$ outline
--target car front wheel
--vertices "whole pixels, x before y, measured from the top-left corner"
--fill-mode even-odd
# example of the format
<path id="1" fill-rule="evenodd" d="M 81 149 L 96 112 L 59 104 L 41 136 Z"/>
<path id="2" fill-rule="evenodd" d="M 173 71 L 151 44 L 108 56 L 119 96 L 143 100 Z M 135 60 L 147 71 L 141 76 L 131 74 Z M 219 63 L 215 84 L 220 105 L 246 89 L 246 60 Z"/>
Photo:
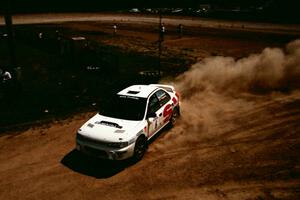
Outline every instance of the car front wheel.
<path id="1" fill-rule="evenodd" d="M 147 149 L 147 140 L 145 136 L 141 136 L 136 140 L 136 144 L 135 145 L 133 159 L 136 161 L 138 161 L 142 159 Z"/>

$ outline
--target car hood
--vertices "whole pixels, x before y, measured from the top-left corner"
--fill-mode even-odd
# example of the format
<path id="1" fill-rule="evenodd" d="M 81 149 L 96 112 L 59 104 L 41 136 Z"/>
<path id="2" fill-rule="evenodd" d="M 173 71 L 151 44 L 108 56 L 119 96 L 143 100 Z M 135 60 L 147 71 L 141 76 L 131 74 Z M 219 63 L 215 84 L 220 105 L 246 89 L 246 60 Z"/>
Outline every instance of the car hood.
<path id="1" fill-rule="evenodd" d="M 143 127 L 141 127 L 143 121 L 137 121 L 125 120 L 107 117 L 103 116 L 99 114 L 96 114 L 96 115 L 87 121 L 78 131 L 78 133 L 89 138 L 101 141 L 108 142 L 116 142 L 127 141 L 129 140 L 140 131 Z"/>

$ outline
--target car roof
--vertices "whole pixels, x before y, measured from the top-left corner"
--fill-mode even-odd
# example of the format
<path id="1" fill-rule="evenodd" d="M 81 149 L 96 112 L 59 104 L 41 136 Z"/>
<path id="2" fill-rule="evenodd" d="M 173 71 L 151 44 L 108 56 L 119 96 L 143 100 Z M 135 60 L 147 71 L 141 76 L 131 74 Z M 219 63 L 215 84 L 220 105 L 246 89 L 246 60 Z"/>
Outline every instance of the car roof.
<path id="1" fill-rule="evenodd" d="M 133 97 L 148 98 L 149 95 L 159 87 L 152 85 L 132 85 L 122 90 L 117 94 L 120 95 L 129 96 Z"/>

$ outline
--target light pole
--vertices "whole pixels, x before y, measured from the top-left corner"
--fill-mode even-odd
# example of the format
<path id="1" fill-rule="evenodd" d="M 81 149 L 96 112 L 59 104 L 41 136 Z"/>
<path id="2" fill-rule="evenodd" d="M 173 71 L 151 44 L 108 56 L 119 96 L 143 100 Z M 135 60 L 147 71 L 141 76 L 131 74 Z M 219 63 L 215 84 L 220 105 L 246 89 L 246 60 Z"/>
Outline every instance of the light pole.
<path id="1" fill-rule="evenodd" d="M 4 10 L 4 15 L 6 28 L 7 34 L 7 43 L 9 52 L 10 60 L 10 65 L 8 66 L 10 71 L 11 71 L 13 67 L 16 67 L 15 48 L 14 40 L 13 27 L 12 19 L 11 4 L 10 0 L 6 0 Z"/>
<path id="2" fill-rule="evenodd" d="M 161 34 L 165 34 L 162 31 L 162 16 L 161 9 L 159 9 L 159 33 L 158 46 L 159 60 L 158 67 L 159 77 L 161 74 L 161 59 L 162 49 L 163 35 Z"/>

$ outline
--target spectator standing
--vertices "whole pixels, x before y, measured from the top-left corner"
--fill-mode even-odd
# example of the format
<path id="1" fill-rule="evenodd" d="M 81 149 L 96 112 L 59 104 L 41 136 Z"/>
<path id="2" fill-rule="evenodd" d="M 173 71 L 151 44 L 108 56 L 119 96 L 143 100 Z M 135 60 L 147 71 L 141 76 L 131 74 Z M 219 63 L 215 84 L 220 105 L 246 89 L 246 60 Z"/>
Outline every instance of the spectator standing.
<path id="1" fill-rule="evenodd" d="M 1 78 L 3 83 L 4 83 L 12 79 L 12 77 L 10 73 L 11 72 L 5 71 L 3 73 L 2 71 Z"/>
<path id="2" fill-rule="evenodd" d="M 116 22 L 113 26 L 113 35 L 116 35 L 117 33 L 117 26 Z"/>
<path id="3" fill-rule="evenodd" d="M 164 41 L 164 37 L 166 29 L 165 31 L 165 28 L 164 23 L 162 23 L 160 27 L 160 40 L 163 41 Z"/>
<path id="4" fill-rule="evenodd" d="M 11 73 L 5 70 L 1 70 L 0 68 L 0 80 L 1 78 L 0 87 L 0 100 L 3 99 L 6 105 L 12 104 L 11 103 L 12 99 L 11 99 L 13 91 L 13 87 L 12 89 L 13 84 L 11 80 L 12 80 L 12 76 Z"/>
<path id="5" fill-rule="evenodd" d="M 183 33 L 183 26 L 184 25 L 180 24 L 178 26 L 178 32 L 180 39 L 182 37 Z"/>

